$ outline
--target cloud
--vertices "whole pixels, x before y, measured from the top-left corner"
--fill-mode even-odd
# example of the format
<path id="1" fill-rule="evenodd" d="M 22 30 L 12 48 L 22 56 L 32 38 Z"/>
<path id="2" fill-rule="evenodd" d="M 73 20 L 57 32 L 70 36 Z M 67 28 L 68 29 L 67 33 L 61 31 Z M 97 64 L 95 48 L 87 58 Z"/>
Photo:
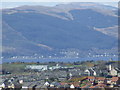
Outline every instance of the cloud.
<path id="1" fill-rule="evenodd" d="M 2 0 L 2 2 L 119 2 L 119 0 Z"/>

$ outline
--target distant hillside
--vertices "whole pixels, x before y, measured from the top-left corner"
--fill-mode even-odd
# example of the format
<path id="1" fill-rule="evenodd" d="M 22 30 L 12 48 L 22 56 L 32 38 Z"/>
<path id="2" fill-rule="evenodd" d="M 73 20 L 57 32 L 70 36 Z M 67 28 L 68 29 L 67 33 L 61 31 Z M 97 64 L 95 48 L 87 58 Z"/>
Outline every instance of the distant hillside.
<path id="1" fill-rule="evenodd" d="M 4 55 L 10 55 L 8 54 L 15 55 L 27 55 L 35 53 L 44 54 L 48 53 L 52 53 L 55 51 L 53 50 L 70 49 L 89 50 L 93 48 L 104 49 L 109 49 L 113 48 L 117 46 L 117 15 L 117 8 L 112 7 L 99 4 L 95 3 L 72 3 L 70 4 L 66 4 L 58 5 L 54 7 L 33 6 L 23 6 L 15 8 L 9 9 L 4 9 L 3 12 L 3 31 L 2 29 L 3 35 L 3 51 Z"/>

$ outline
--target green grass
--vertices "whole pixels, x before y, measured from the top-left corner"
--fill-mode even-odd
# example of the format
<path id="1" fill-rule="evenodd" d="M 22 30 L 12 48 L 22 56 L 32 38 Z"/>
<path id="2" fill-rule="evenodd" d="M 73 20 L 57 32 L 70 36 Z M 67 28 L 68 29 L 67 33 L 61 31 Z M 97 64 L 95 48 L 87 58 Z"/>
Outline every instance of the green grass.
<path id="1" fill-rule="evenodd" d="M 87 84 L 82 83 L 81 85 L 80 83 L 80 87 L 82 87 L 86 85 Z"/>
<path id="2" fill-rule="evenodd" d="M 24 68 L 25 70 L 26 64 L 15 64 L 11 63 L 13 64 L 4 64 L 2 65 L 2 69 L 13 73 L 19 73 L 23 72 Z"/>
<path id="3" fill-rule="evenodd" d="M 66 67 L 81 67 L 83 65 L 69 65 Z"/>

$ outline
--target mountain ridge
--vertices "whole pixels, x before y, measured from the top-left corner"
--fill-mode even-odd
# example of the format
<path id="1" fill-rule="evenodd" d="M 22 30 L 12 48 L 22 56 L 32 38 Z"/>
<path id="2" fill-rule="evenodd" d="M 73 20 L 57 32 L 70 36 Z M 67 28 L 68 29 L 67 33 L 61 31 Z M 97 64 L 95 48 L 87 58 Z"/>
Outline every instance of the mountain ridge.
<path id="1" fill-rule="evenodd" d="M 3 24 L 3 37 L 6 36 L 6 38 L 3 38 L 3 47 L 6 48 L 9 46 L 11 51 L 4 51 L 4 54 L 7 53 L 7 55 L 11 53 L 13 55 L 17 53 L 17 55 L 25 55 L 37 53 L 41 54 L 45 54 L 48 53 L 53 54 L 54 50 L 69 49 L 73 48 L 81 50 L 88 50 L 92 48 L 106 49 L 110 49 L 116 47 L 117 45 L 117 36 L 116 38 L 117 32 L 116 33 L 117 26 L 117 9 L 107 9 L 108 8 L 107 7 L 103 5 L 106 9 L 102 10 L 101 5 L 99 6 L 98 4 L 96 5 L 97 9 L 94 9 L 94 7 L 88 5 L 88 7 L 84 5 L 83 4 L 83 8 L 79 8 L 79 3 L 78 6 L 74 7 L 74 5 L 70 7 L 68 3 L 67 5 L 64 5 L 65 6 L 69 8 L 67 9 L 62 9 L 63 5 L 61 6 L 50 7 L 34 6 L 27 6 L 19 7 L 11 9 L 7 9 L 3 10 L 3 21 L 15 30 L 15 32 Z M 111 29 L 113 30 L 108 30 L 110 26 L 114 28 Z M 12 34 L 8 33 L 9 32 L 13 33 Z M 15 38 L 12 40 L 13 36 Z M 13 50 L 12 52 L 11 48 L 13 48 Z M 15 48 L 16 46 L 16 51 L 14 48 Z M 20 36 L 19 37 L 19 38 L 16 37 Z M 7 31 L 6 33 L 5 30 Z M 115 34 L 110 34 L 113 33 Z"/>

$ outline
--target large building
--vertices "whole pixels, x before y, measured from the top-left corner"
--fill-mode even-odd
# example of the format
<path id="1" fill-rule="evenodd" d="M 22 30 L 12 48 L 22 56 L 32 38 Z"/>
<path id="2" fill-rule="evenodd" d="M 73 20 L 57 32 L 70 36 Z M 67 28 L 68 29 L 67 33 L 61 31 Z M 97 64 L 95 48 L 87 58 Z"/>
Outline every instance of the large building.
<path id="1" fill-rule="evenodd" d="M 28 65 L 27 64 L 26 69 L 30 69 L 39 70 L 41 71 L 48 70 L 48 65 Z"/>

